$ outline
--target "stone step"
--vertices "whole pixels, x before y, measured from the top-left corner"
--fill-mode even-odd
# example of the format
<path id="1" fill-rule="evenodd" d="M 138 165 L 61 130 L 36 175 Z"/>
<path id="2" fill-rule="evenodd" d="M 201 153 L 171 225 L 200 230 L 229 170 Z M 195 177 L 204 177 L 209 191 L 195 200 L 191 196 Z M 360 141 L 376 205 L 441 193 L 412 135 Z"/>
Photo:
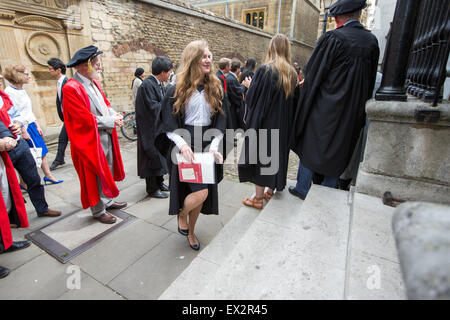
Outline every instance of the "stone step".
<path id="1" fill-rule="evenodd" d="M 248 299 L 252 300 L 267 299 L 342 299 L 344 295 L 345 267 L 349 219 L 349 208 L 347 202 L 348 192 L 341 191 L 317 186 L 313 186 L 304 202 L 290 195 L 287 191 L 276 194 L 256 219 L 239 242 L 228 256 L 220 265 L 212 264 L 199 268 L 196 275 L 190 275 L 191 279 L 204 278 L 203 283 L 190 298 L 199 299 Z M 190 284 L 184 283 L 180 277 L 176 284 L 179 288 L 177 292 L 182 293 Z M 166 293 L 160 299 L 187 298 L 187 294 L 176 296 Z M 172 285 L 169 290 L 174 291 Z"/>
<path id="2" fill-rule="evenodd" d="M 387 299 L 391 300 L 406 299 L 403 280 L 396 247 L 394 234 L 392 228 L 392 219 L 395 209 L 391 207 L 383 205 L 382 200 L 378 198 L 359 193 L 355 193 L 353 198 L 348 256 L 346 278 L 346 290 L 345 299 L 382 300 Z"/>
<path id="3" fill-rule="evenodd" d="M 252 208 L 242 207 L 224 227 L 219 233 L 199 254 L 183 272 L 162 294 L 158 299 L 196 299 L 196 297 L 203 289 L 209 280 L 210 275 L 215 272 L 226 259 L 258 215 L 258 211 Z"/>

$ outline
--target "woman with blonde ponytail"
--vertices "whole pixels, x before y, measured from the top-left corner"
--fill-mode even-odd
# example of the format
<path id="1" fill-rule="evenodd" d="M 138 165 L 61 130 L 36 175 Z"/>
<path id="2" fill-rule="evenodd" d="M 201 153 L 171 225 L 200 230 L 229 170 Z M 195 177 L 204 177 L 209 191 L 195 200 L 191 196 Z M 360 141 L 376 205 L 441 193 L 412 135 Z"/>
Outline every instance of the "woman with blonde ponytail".
<path id="1" fill-rule="evenodd" d="M 223 157 L 219 147 L 226 130 L 226 107 L 223 103 L 224 95 L 220 81 L 216 76 L 212 61 L 212 55 L 205 40 L 199 40 L 189 43 L 182 53 L 181 61 L 176 73 L 176 84 L 168 90 L 162 102 L 161 115 L 162 119 L 159 134 L 156 140 L 156 145 L 162 154 L 166 155 L 169 163 L 170 183 L 170 202 L 169 215 L 177 215 L 178 230 L 182 235 L 187 236 L 190 247 L 195 250 L 199 250 L 200 244 L 194 232 L 195 225 L 200 213 L 207 214 L 218 214 L 218 195 L 217 184 L 223 179 Z M 190 163 L 194 158 L 194 152 L 212 152 L 216 159 L 215 171 L 216 175 L 216 184 L 208 184 L 180 182 L 178 170 L 174 154 L 179 153 Z M 186 136 L 181 137 L 179 129 L 184 129 Z"/>
<path id="2" fill-rule="evenodd" d="M 298 77 L 295 70 L 291 65 L 290 42 L 285 35 L 277 34 L 271 39 L 265 64 L 257 69 L 250 86 L 245 101 L 245 127 L 247 131 L 239 164 L 239 177 L 241 182 L 251 182 L 255 184 L 256 193 L 254 197 L 242 200 L 244 205 L 259 209 L 263 209 L 263 199 L 269 201 L 272 197 L 275 190 L 282 191 L 285 187 L 286 183 L 289 154 L 290 138 L 293 126 L 294 111 L 298 94 Z M 256 135 L 252 135 L 252 131 L 256 131 Z"/>

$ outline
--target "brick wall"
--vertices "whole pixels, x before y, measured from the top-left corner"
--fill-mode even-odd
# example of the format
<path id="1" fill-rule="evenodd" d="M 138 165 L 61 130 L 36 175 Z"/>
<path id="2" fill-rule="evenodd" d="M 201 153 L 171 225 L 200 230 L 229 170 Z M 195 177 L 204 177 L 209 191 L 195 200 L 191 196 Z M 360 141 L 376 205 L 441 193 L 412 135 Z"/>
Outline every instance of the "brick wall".
<path id="1" fill-rule="evenodd" d="M 104 53 L 101 57 L 103 68 L 103 83 L 105 91 L 112 105 L 119 110 L 127 110 L 132 109 L 131 95 L 131 84 L 136 67 L 143 67 L 148 75 L 151 70 L 151 62 L 156 55 L 166 55 L 173 61 L 177 63 L 185 46 L 191 41 L 203 38 L 207 40 L 213 53 L 215 64 L 222 57 L 237 57 L 243 61 L 249 57 L 255 57 L 260 65 L 264 61 L 271 35 L 258 29 L 234 22 L 229 19 L 220 18 L 201 9 L 195 9 L 188 5 L 173 1 L 167 1 L 163 2 L 155 0 L 140 1 L 134 0 L 89 0 L 87 4 L 90 17 L 90 27 L 93 41 Z M 292 59 L 303 65 L 311 53 L 312 48 L 297 42 L 292 45 Z"/>

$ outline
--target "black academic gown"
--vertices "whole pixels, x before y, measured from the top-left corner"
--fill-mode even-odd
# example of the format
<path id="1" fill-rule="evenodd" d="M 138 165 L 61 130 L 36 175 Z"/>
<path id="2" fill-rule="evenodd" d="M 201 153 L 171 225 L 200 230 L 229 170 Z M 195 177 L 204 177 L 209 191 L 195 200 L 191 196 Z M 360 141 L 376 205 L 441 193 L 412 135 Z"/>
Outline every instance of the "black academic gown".
<path id="1" fill-rule="evenodd" d="M 228 86 L 226 81 L 226 77 L 223 72 L 221 70 L 217 71 L 216 75 L 221 82 L 222 87 L 224 94 L 224 96 L 223 103 L 227 105 L 227 109 L 230 110 L 231 106 L 230 101 L 228 95 Z M 227 116 L 227 128 L 230 129 L 236 129 L 235 124 L 235 122 L 233 122 L 233 118 L 229 116 L 228 118 Z"/>
<path id="2" fill-rule="evenodd" d="M 148 178 L 158 176 L 162 176 L 167 173 L 167 167 L 165 158 L 160 153 L 155 146 L 155 141 L 158 122 L 160 118 L 161 108 L 161 104 L 163 97 L 160 87 L 157 81 L 153 76 L 149 76 L 139 87 L 136 99 L 136 116 L 137 138 L 137 163 L 138 175 L 142 178 Z"/>
<path id="3" fill-rule="evenodd" d="M 244 114 L 244 99 L 245 87 L 241 85 L 238 80 L 233 74 L 229 73 L 226 78 L 227 86 L 227 91 L 228 97 L 230 104 L 230 114 L 232 126 L 233 129 L 244 128 L 243 120 Z"/>
<path id="4" fill-rule="evenodd" d="M 265 64 L 256 71 L 247 93 L 245 101 L 246 106 L 245 119 L 246 138 L 245 138 L 238 167 L 240 182 L 251 182 L 257 185 L 269 187 L 280 191 L 284 189 L 286 183 L 289 152 L 290 138 L 293 126 L 294 113 L 298 96 L 298 87 L 296 87 L 294 94 L 287 98 L 283 89 L 278 83 L 278 71 L 269 69 Z M 267 152 L 263 151 L 263 157 L 266 155 L 272 158 L 269 163 L 260 157 L 260 149 L 263 144 L 263 140 L 266 140 Z M 257 142 L 250 139 L 249 129 L 254 129 L 258 133 Z M 265 174 L 262 170 L 272 166 L 277 170 L 271 174 Z M 259 136 L 263 131 L 259 129 L 266 129 L 267 136 Z M 272 137 L 276 138 L 274 129 L 278 130 L 278 139 L 272 140 Z M 252 162 L 252 156 L 257 160 Z M 275 149 L 278 144 L 278 150 Z"/>
<path id="5" fill-rule="evenodd" d="M 365 103 L 371 97 L 375 81 L 379 54 L 378 40 L 358 22 L 351 22 L 346 26 L 328 32 L 320 38 L 307 64 L 304 69 L 305 81 L 300 91 L 300 95 L 296 117 L 296 129 L 294 135 L 292 148 L 299 156 L 304 166 L 315 172 L 328 176 L 339 177 L 348 164 L 361 130 L 365 123 Z"/>
<path id="6" fill-rule="evenodd" d="M 175 91 L 175 86 L 171 86 L 167 91 L 162 102 L 161 118 L 156 141 L 156 146 L 161 153 L 168 155 L 166 158 L 170 176 L 169 180 L 170 196 L 169 215 L 177 215 L 183 206 L 185 198 L 191 191 L 187 184 L 179 182 L 178 166 L 172 162 L 171 156 L 172 152 L 180 152 L 175 143 L 168 138 L 166 134 L 180 128 L 185 128 L 184 121 L 184 116 L 179 113 L 175 115 L 172 111 L 175 98 L 173 98 Z M 223 164 L 215 164 L 216 179 L 217 183 L 208 185 L 208 196 L 203 205 L 200 213 L 207 214 L 219 214 L 218 184 L 223 180 Z M 226 139 L 225 131 L 227 127 L 227 123 L 226 114 L 228 113 L 227 106 L 223 105 L 224 114 L 218 113 L 212 117 L 211 128 L 215 128 L 221 131 L 224 135 L 218 151 L 223 149 L 223 145 Z"/>

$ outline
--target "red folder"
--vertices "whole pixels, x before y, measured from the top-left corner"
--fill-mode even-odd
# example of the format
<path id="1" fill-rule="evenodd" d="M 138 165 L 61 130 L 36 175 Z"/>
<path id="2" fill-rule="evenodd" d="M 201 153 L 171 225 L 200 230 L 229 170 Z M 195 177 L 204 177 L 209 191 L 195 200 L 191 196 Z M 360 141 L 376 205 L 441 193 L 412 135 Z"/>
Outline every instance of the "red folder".
<path id="1" fill-rule="evenodd" d="M 179 174 L 179 178 L 181 182 L 198 183 L 203 183 L 202 175 L 202 171 L 201 164 L 199 163 L 185 163 L 181 162 L 178 164 Z"/>

